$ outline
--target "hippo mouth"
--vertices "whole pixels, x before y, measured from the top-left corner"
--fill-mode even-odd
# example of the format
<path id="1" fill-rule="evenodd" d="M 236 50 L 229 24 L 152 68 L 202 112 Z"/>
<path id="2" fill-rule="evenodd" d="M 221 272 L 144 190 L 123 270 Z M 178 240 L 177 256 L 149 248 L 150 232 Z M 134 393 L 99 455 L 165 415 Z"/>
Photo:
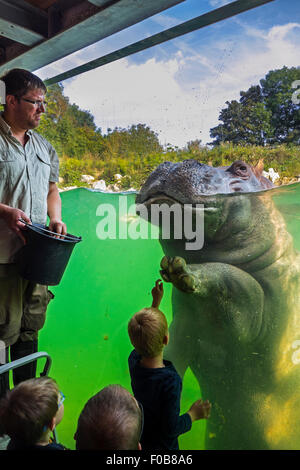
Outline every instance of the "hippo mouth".
<path id="1" fill-rule="evenodd" d="M 216 212 L 220 209 L 216 205 L 216 200 L 212 201 L 211 197 L 203 195 L 203 199 L 199 200 L 198 204 L 193 203 L 187 204 L 180 201 L 170 196 L 163 193 L 159 193 L 148 196 L 144 201 L 140 201 L 138 197 L 136 201 L 138 210 L 138 206 L 143 205 L 148 209 L 151 205 L 158 204 L 156 205 L 166 204 L 170 206 L 175 204 L 179 204 L 181 206 L 191 206 L 192 211 L 202 210 L 208 213 L 211 212 Z M 200 205 L 204 206 L 202 208 L 196 207 Z"/>

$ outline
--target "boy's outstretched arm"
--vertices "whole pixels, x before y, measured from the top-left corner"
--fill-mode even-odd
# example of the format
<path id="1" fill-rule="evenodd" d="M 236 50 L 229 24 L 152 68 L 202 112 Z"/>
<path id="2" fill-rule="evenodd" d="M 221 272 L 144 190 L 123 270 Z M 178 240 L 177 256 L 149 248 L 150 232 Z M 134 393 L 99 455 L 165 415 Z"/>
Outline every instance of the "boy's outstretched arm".
<path id="1" fill-rule="evenodd" d="M 164 292 L 163 289 L 163 284 L 161 280 L 159 279 L 158 279 L 155 284 L 155 287 L 151 290 L 153 300 L 152 305 L 153 308 L 159 308 Z"/>

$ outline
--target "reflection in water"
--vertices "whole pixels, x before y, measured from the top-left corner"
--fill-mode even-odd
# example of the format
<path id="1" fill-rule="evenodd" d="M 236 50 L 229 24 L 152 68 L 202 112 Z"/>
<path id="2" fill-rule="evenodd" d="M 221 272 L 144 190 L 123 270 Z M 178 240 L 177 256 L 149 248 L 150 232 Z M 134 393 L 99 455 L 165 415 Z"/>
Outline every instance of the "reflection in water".
<path id="1" fill-rule="evenodd" d="M 184 241 L 176 240 L 160 240 L 167 258 L 162 260 L 163 277 L 173 283 L 173 320 L 170 330 L 170 343 L 166 353 L 182 375 L 189 366 L 199 382 L 203 397 L 213 403 L 212 415 L 207 424 L 207 448 L 220 449 L 298 449 L 300 440 L 300 367 L 298 357 L 300 346 L 300 256 L 294 245 L 299 246 L 299 240 L 294 241 L 290 231 L 298 220 L 300 213 L 300 184 L 257 193 L 210 196 L 202 199 L 202 203 L 218 210 L 206 212 L 204 225 L 205 241 L 203 249 L 196 252 L 185 250 Z"/>

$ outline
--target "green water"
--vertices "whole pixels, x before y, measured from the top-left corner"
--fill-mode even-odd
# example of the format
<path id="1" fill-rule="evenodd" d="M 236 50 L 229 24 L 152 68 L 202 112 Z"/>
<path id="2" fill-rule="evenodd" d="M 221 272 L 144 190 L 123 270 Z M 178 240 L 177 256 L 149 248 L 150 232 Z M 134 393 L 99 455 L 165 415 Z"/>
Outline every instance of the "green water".
<path id="1" fill-rule="evenodd" d="M 159 275 L 159 264 L 163 254 L 158 240 L 147 239 L 127 240 L 99 240 L 96 234 L 96 227 L 101 218 L 96 216 L 96 211 L 99 204 L 112 204 L 118 207 L 118 195 L 93 192 L 83 189 L 78 189 L 62 193 L 63 214 L 69 233 L 83 237 L 83 241 L 76 246 L 67 269 L 59 286 L 50 288 L 56 297 L 48 307 L 46 324 L 40 334 L 39 350 L 48 352 L 53 360 L 50 375 L 57 380 L 61 389 L 66 396 L 64 418 L 57 430 L 60 441 L 69 448 L 74 448 L 73 438 L 79 413 L 88 399 L 106 385 L 119 383 L 131 391 L 127 359 L 132 348 L 127 333 L 127 324 L 132 315 L 141 308 L 152 305 L 151 289 Z M 204 423 L 196 422 L 191 431 L 180 438 L 181 449 L 198 449 L 203 448 Z M 182 410 L 184 413 L 199 396 L 199 388 L 193 375 L 188 372 L 184 379 L 182 398 Z M 171 285 L 165 284 L 165 293 L 161 306 L 168 320 L 171 321 Z M 128 196 L 128 205 L 133 204 L 135 195 Z M 126 226 L 135 221 L 119 222 Z"/>
<path id="2" fill-rule="evenodd" d="M 49 375 L 55 378 L 66 397 L 64 418 L 57 430 L 60 441 L 69 448 L 74 448 L 74 435 L 79 414 L 88 399 L 106 385 L 119 383 L 131 391 L 127 359 L 132 348 L 127 335 L 127 323 L 131 316 L 138 310 L 151 304 L 151 290 L 155 281 L 159 276 L 159 263 L 164 254 L 157 239 L 100 240 L 96 234 L 97 223 L 101 220 L 96 214 L 98 204 L 112 204 L 117 207 L 119 198 L 118 194 L 108 194 L 93 192 L 83 189 L 76 189 L 62 194 L 63 214 L 69 233 L 82 237 L 83 241 L 76 246 L 67 269 L 59 286 L 51 288 L 55 296 L 48 309 L 46 324 L 40 334 L 39 350 L 48 352 L 54 360 Z M 300 185 L 295 185 L 274 191 L 274 201 L 285 217 L 288 230 L 294 236 L 296 249 L 300 249 L 299 223 L 300 215 Z M 204 449 L 205 421 L 194 422 L 191 431 L 179 438 L 180 449 Z M 181 409 L 184 413 L 193 402 L 200 397 L 199 385 L 189 369 L 184 377 Z M 172 315 L 171 308 L 171 284 L 164 284 L 165 292 L 161 307 L 170 323 Z M 133 219 L 119 222 L 124 227 L 134 223 Z M 128 205 L 133 204 L 135 195 L 127 195 Z"/>

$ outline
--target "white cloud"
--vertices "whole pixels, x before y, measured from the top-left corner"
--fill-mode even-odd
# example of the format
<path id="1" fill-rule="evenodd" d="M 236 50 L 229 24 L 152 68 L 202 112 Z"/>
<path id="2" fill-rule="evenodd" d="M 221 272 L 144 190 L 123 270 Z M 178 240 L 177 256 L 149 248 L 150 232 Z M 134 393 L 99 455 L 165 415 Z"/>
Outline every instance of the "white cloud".
<path id="1" fill-rule="evenodd" d="M 128 59 L 124 59 L 76 77 L 64 83 L 66 95 L 83 109 L 89 109 L 95 117 L 96 124 L 106 132 L 107 128 L 124 127 L 139 123 L 145 123 L 158 133 L 162 144 L 170 143 L 182 147 L 190 140 L 201 138 L 204 143 L 211 141 L 208 130 L 218 124 L 219 111 L 224 107 L 226 100 L 239 99 L 239 92 L 259 82 L 269 70 L 281 68 L 285 65 L 289 67 L 296 66 L 300 63 L 299 34 L 300 23 L 291 23 L 273 27 L 266 31 L 248 27 L 239 22 L 244 29 L 244 36 L 234 37 L 226 44 L 218 37 L 214 43 L 200 49 L 190 47 L 183 38 L 175 44 L 181 49 L 167 58 L 159 60 L 154 57 L 141 64 L 134 63 Z M 52 66 L 51 76 L 70 67 L 65 65 L 68 59 Z M 81 62 L 82 56 L 80 52 L 75 56 L 76 65 Z"/>
<path id="2" fill-rule="evenodd" d="M 217 8 L 218 8 L 225 5 L 229 3 L 232 3 L 233 0 L 210 0 L 210 2 L 208 3 L 210 3 L 212 7 Z"/>
<path id="3" fill-rule="evenodd" d="M 161 14 L 153 17 L 152 20 L 155 24 L 156 23 L 165 28 L 170 28 L 180 23 L 180 19 L 179 21 L 178 18 L 173 17 L 166 14 Z"/>
<path id="4" fill-rule="evenodd" d="M 181 57 L 176 57 L 165 62 L 158 62 L 153 58 L 142 64 L 130 64 L 127 59 L 122 60 L 78 77 L 71 82 L 65 84 L 65 93 L 82 108 L 90 110 L 95 117 L 96 124 L 105 130 L 116 126 L 125 127 L 133 123 L 145 123 L 160 134 L 163 143 L 172 142 L 183 144 L 194 137 L 195 130 L 189 114 L 195 107 L 190 96 L 183 94 L 175 76 L 180 67 Z M 182 129 L 179 137 L 178 128 Z"/>
<path id="5" fill-rule="evenodd" d="M 300 23 L 286 23 L 288 24 L 275 26 L 269 30 L 266 36 L 267 41 L 268 40 L 277 40 L 275 41 L 281 40 L 285 40 L 287 34 L 296 28 L 300 28 Z"/>

